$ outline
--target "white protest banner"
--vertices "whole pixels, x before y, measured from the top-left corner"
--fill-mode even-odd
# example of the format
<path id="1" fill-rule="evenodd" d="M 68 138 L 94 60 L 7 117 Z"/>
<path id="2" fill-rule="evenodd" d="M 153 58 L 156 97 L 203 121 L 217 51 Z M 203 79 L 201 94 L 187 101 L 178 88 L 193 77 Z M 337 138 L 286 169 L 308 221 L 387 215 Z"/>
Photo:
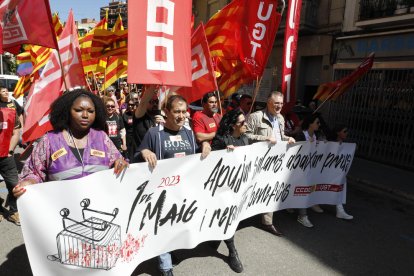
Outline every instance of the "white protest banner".
<path id="1" fill-rule="evenodd" d="M 233 235 L 240 221 L 256 214 L 288 208 L 299 208 L 319 204 L 333 204 L 342 203 L 346 176 L 354 156 L 355 144 L 323 143 L 299 143 L 292 145 L 281 143 L 271 146 L 264 142 L 237 148 L 233 152 L 221 151 L 212 152 L 206 159 L 200 160 L 200 154 L 179 158 L 159 161 L 154 171 L 150 172 L 146 163 L 132 165 L 122 177 L 116 178 L 112 170 L 105 170 L 80 179 L 44 183 L 27 187 L 27 191 L 18 201 L 22 224 L 22 229 L 33 274 L 42 276 L 55 275 L 130 275 L 139 263 L 162 253 L 181 248 L 192 248 L 203 241 L 228 239 Z"/>

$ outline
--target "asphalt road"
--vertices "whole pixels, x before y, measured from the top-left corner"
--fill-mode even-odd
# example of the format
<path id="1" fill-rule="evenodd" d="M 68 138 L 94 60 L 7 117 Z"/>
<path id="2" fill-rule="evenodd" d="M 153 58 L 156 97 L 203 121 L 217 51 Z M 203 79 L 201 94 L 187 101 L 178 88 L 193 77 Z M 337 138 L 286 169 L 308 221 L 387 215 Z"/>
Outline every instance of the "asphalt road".
<path id="1" fill-rule="evenodd" d="M 308 229 L 296 222 L 296 215 L 282 211 L 275 214 L 276 223 L 286 236 L 279 238 L 268 234 L 257 227 L 260 221 L 258 215 L 243 222 L 235 236 L 236 245 L 245 269 L 243 275 L 414 275 L 414 208 L 387 199 L 350 188 L 349 190 L 347 210 L 356 218 L 350 222 L 336 219 L 333 206 L 324 206 L 325 214 L 319 214 L 309 211 L 310 218 L 316 227 Z M 227 250 L 225 244 L 221 243 L 217 251 L 210 247 L 206 242 L 193 249 L 176 251 L 178 265 L 174 269 L 175 275 L 234 275 L 226 263 Z M 19 276 L 32 275 L 20 228 L 5 220 L 0 223 L 0 276 Z M 157 275 L 157 263 L 154 258 L 139 265 L 133 275 Z M 4 199 L 6 195 L 4 183 L 0 183 L 0 197 Z"/>

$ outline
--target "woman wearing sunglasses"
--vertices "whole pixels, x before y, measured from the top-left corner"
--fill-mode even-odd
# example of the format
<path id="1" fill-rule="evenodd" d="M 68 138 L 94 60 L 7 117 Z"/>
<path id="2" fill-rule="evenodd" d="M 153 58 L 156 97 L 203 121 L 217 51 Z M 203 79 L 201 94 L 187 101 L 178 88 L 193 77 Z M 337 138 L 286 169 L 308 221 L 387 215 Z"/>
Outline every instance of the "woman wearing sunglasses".
<path id="1" fill-rule="evenodd" d="M 243 113 L 240 109 L 234 109 L 227 112 L 223 117 L 221 121 L 215 137 L 213 138 L 211 146 L 212 150 L 219 150 L 224 149 L 233 150 L 237 147 L 248 145 L 248 139 L 245 134 L 247 130 L 245 123 L 245 117 Z M 240 274 L 243 270 L 243 266 L 239 258 L 235 245 L 233 237 L 225 241 L 229 251 L 229 257 L 228 262 L 231 269 Z"/>
<path id="2" fill-rule="evenodd" d="M 116 113 L 116 105 L 114 100 L 108 97 L 105 101 L 106 115 L 107 113 L 106 124 L 106 131 L 109 137 L 115 145 L 120 152 L 125 156 L 127 148 L 126 145 L 126 133 L 124 124 L 121 116 Z"/>

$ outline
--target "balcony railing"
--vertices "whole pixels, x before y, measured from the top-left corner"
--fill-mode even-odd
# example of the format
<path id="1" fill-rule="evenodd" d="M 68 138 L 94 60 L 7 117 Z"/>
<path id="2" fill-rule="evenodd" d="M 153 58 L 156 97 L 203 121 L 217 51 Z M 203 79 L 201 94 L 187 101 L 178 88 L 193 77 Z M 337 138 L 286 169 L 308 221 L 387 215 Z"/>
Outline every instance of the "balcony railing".
<path id="1" fill-rule="evenodd" d="M 414 6 L 414 0 L 360 0 L 359 19 L 361 21 L 365 20 L 369 20 L 387 17 L 404 14 L 410 12 L 410 7 Z"/>

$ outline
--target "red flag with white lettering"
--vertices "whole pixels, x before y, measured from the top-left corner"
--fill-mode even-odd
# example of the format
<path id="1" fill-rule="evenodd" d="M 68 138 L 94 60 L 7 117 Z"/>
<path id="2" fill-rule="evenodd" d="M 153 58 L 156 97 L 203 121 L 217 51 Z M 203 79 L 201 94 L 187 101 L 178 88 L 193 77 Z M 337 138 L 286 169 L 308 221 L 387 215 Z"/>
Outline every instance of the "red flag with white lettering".
<path id="1" fill-rule="evenodd" d="M 296 73 L 296 62 L 297 46 L 300 17 L 302 2 L 302 0 L 289 0 L 288 12 L 286 18 L 286 25 L 284 47 L 283 65 L 282 78 L 282 92 L 285 96 L 286 103 L 290 106 L 295 103 L 296 99 L 295 87 Z"/>
<path id="2" fill-rule="evenodd" d="M 254 77 L 262 76 L 272 49 L 281 18 L 281 14 L 276 11 L 278 1 L 270 0 L 264 1 L 250 1 L 244 5 L 248 6 L 247 12 L 244 12 L 240 22 L 243 22 L 240 34 L 240 42 L 237 43 L 240 60 L 244 62 L 245 66 Z"/>
<path id="3" fill-rule="evenodd" d="M 20 44 L 31 44 L 45 46 L 45 47 L 57 49 L 57 43 L 55 33 L 52 24 L 52 17 L 50 11 L 49 0 L 4 0 L 0 5 L 0 18 L 1 22 L 0 31 L 0 53 L 7 51 L 17 54 Z"/>
<path id="4" fill-rule="evenodd" d="M 80 86 L 86 86 L 86 82 L 84 77 L 83 68 L 80 57 L 80 52 L 77 34 L 72 11 L 70 11 L 68 19 L 58 44 L 67 87 L 63 83 L 62 72 L 58 57 L 57 50 L 53 51 L 39 79 L 35 81 L 30 90 L 25 108 L 26 121 L 25 121 L 22 138 L 24 142 L 31 141 L 41 137 L 46 132 L 52 129 L 48 116 L 50 112 L 50 107 L 54 100 L 58 98 L 66 88 L 71 89 Z"/>
<path id="5" fill-rule="evenodd" d="M 210 53 L 204 30 L 204 25 L 201 23 L 199 27 L 195 31 L 192 36 L 192 53 L 191 51 L 192 59 L 192 88 L 183 87 L 176 91 L 180 94 L 190 103 L 195 101 L 201 98 L 206 93 L 211 91 L 218 90 L 216 81 L 211 61 Z"/>
<path id="6" fill-rule="evenodd" d="M 133 83 L 156 84 L 183 86 L 191 86 L 191 31 L 190 27 L 191 17 L 191 0 L 183 0 L 179 1 L 173 0 L 147 1 L 149 0 L 136 0 L 129 2 L 128 9 L 128 25 L 129 29 L 128 36 L 128 82 Z"/>

